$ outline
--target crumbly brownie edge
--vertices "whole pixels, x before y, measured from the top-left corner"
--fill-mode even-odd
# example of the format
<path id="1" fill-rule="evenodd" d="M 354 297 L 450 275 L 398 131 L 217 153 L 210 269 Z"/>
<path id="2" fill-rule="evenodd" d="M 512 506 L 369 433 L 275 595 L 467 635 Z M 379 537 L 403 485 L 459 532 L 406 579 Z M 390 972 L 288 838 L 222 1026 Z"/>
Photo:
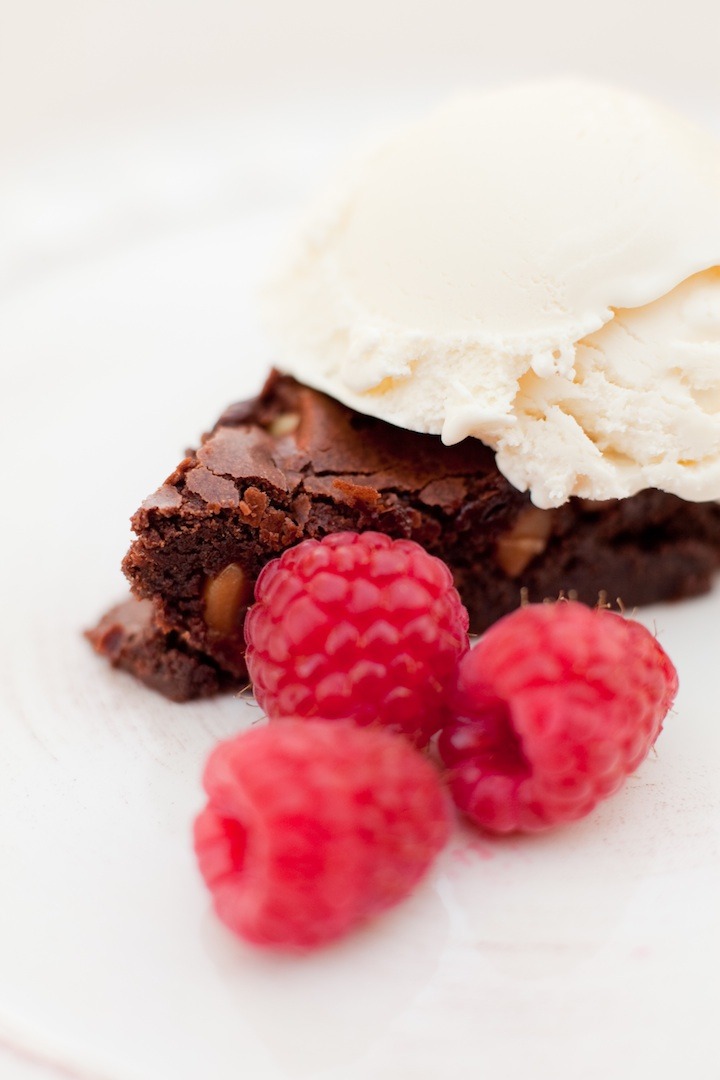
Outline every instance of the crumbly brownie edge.
<path id="1" fill-rule="evenodd" d="M 150 688 L 177 703 L 212 696 L 221 692 L 239 688 L 243 682 L 227 672 L 210 657 L 190 647 L 175 633 L 165 633 L 155 624 L 152 605 L 149 601 L 132 598 L 109 610 L 93 628 L 87 631 L 85 635 L 95 651 L 113 666 L 134 676 Z"/>

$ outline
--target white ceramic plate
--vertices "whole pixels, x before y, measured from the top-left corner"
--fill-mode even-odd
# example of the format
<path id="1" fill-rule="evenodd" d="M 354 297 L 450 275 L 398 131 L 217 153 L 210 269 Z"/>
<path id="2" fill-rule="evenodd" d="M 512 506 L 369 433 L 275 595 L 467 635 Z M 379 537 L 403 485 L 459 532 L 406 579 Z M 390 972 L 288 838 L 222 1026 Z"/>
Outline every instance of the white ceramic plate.
<path id="1" fill-rule="evenodd" d="M 583 823 L 544 837 L 495 841 L 459 829 L 435 873 L 410 902 L 340 945 L 302 960 L 263 956 L 236 942 L 214 919 L 193 862 L 189 825 L 201 802 L 199 778 L 204 758 L 217 740 L 258 719 L 256 708 L 231 698 L 181 706 L 169 704 L 93 657 L 80 632 L 124 591 L 118 565 L 128 542 L 127 517 L 228 402 L 256 391 L 268 362 L 253 318 L 252 288 L 294 193 L 285 170 L 286 188 L 258 182 L 238 200 L 201 201 L 200 213 L 132 214 L 123 193 L 102 204 L 99 226 L 64 224 L 63 242 L 26 251 L 16 290 L 3 301 L 2 619 L 0 623 L 0 1074 L 4 1077 L 79 1077 L 88 1080 L 215 1080 L 497 1078 L 501 1080 L 718 1076 L 715 996 L 720 965 L 720 732 L 716 670 L 720 653 L 720 595 L 642 613 L 643 622 L 657 627 L 681 674 L 682 693 L 657 750 L 621 794 Z"/>

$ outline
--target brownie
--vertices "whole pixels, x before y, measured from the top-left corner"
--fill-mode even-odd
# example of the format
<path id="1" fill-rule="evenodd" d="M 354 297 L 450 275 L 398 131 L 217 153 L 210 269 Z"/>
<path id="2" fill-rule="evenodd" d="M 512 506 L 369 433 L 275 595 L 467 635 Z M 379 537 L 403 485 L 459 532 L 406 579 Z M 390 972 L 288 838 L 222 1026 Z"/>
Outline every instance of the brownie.
<path id="1" fill-rule="evenodd" d="M 265 563 L 298 541 L 340 530 L 374 530 L 415 540 L 448 563 L 470 615 L 472 631 L 479 632 L 518 604 L 523 589 L 532 601 L 564 593 L 594 604 L 601 592 L 630 606 L 691 596 L 707 590 L 720 560 L 720 507 L 710 503 L 694 504 L 655 490 L 601 504 L 575 499 L 555 510 L 538 510 L 498 472 L 493 452 L 475 439 L 445 447 L 437 436 L 414 433 L 358 413 L 288 377 L 273 373 L 258 398 L 230 407 L 157 492 L 145 501 L 131 521 L 137 537 L 123 563 L 135 596 L 152 600 L 155 634 L 138 675 L 167 694 L 167 678 L 147 678 L 148 666 L 155 671 L 164 635 L 170 648 L 197 663 L 199 653 L 215 671 L 241 680 L 245 675 L 242 626 L 254 582 Z M 192 680 L 180 688 L 181 678 L 171 696 L 189 696 Z M 120 664 L 131 670 L 130 652 Z"/>
<path id="2" fill-rule="evenodd" d="M 150 601 L 131 598 L 111 609 L 86 636 L 96 651 L 108 659 L 112 666 L 128 671 L 151 688 L 178 702 L 215 695 L 219 692 L 240 687 L 240 681 L 225 670 L 213 659 L 188 645 L 176 632 L 162 632 L 155 622 L 153 606 Z"/>

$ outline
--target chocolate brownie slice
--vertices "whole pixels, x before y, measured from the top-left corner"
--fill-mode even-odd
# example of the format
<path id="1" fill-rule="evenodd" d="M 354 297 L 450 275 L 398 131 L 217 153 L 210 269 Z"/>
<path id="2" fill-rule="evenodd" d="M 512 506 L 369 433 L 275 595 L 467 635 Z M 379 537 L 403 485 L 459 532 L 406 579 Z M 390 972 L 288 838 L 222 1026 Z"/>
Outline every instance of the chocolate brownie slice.
<path id="1" fill-rule="evenodd" d="M 476 439 L 445 447 L 438 437 L 410 432 L 358 413 L 288 377 L 272 374 L 259 398 L 228 408 L 215 427 L 132 519 L 137 537 L 123 563 L 135 595 L 152 600 L 157 631 L 212 659 L 219 669 L 239 679 L 244 676 L 242 623 L 261 566 L 294 543 L 341 529 L 375 530 L 415 540 L 450 564 L 476 633 L 518 605 L 522 587 L 534 601 L 565 591 L 593 604 L 601 590 L 630 606 L 705 592 L 720 561 L 720 506 L 690 503 L 651 489 L 628 499 L 599 504 L 575 499 L 557 510 L 538 510 L 497 471 L 493 453 Z"/>
<path id="2" fill-rule="evenodd" d="M 240 687 L 240 681 L 226 671 L 210 657 L 191 647 L 175 632 L 164 633 L 155 622 L 152 602 L 146 600 L 130 599 L 113 608 L 103 617 L 95 628 L 86 632 L 86 636 L 97 652 L 108 659 L 112 666 L 128 671 L 151 688 L 178 702 L 214 695 L 221 691 Z"/>

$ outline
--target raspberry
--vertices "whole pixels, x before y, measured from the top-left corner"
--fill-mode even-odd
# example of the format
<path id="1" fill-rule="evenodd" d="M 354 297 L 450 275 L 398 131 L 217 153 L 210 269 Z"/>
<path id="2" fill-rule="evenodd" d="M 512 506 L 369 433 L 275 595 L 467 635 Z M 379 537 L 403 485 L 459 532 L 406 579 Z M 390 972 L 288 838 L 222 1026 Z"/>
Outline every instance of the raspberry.
<path id="1" fill-rule="evenodd" d="M 677 672 L 657 641 L 644 627 L 613 613 L 591 609 L 575 602 L 527 606 L 500 620 L 461 662 L 452 707 L 453 720 L 441 732 L 439 750 L 448 770 L 452 794 L 458 806 L 477 824 L 494 832 L 533 831 L 584 817 L 601 800 L 616 791 L 649 753 L 677 691 Z"/>
<path id="2" fill-rule="evenodd" d="M 257 700 L 271 719 L 294 716 L 352 720 L 362 727 L 376 722 L 408 736 L 416 745 L 424 745 L 440 725 L 446 689 L 455 677 L 458 659 L 468 650 L 468 615 L 452 583 L 450 569 L 413 542 L 370 532 L 331 534 L 321 541 L 306 540 L 263 568 L 255 587 L 256 602 L 246 618 L 247 664 Z"/>
<path id="3" fill-rule="evenodd" d="M 404 898 L 424 874 L 450 833 L 448 801 L 435 768 L 405 740 L 380 729 L 361 730 L 351 724 L 287 720 L 253 729 L 217 747 L 208 760 L 203 781 L 210 800 L 195 822 L 195 848 L 201 872 L 212 894 L 218 916 L 232 930 L 254 944 L 304 949 L 325 943 Z"/>

